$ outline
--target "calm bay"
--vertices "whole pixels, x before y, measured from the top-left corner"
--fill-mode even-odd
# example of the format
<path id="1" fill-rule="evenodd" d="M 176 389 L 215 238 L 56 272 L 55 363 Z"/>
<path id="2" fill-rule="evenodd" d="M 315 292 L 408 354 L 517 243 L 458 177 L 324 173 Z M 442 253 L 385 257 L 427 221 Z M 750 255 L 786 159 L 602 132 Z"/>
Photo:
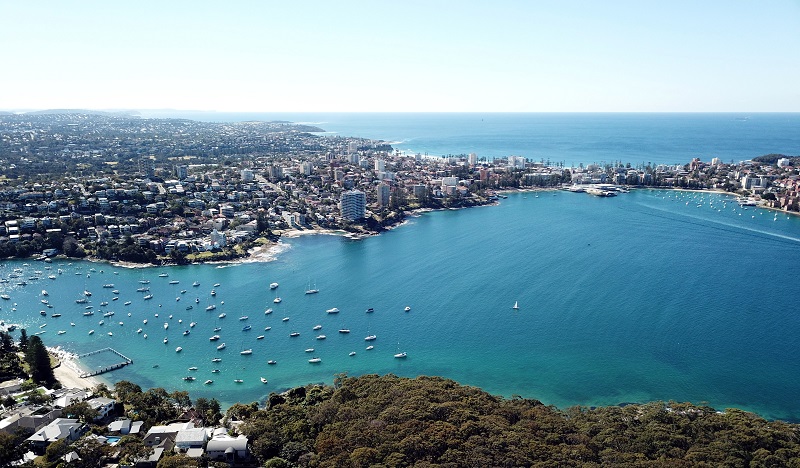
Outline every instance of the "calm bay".
<path id="1" fill-rule="evenodd" d="M 362 240 L 320 235 L 283 240 L 274 262 L 131 269 L 86 262 L 3 261 L 0 273 L 6 279 L 17 267 L 19 278 L 0 285 L 11 298 L 1 303 L 0 320 L 24 326 L 30 335 L 41 330 L 44 343 L 79 353 L 110 347 L 134 359 L 134 364 L 103 375 L 110 383 L 127 378 L 144 386 L 188 390 L 193 397 L 215 397 L 225 404 L 261 400 L 269 393 L 312 382 L 332 382 L 335 374 L 393 373 L 402 376 L 439 375 L 504 396 L 521 395 L 561 407 L 666 400 L 704 402 L 719 409 L 738 407 L 772 418 L 800 421 L 800 363 L 792 357 L 800 342 L 793 283 L 799 274 L 800 219 L 762 209 L 739 207 L 729 195 L 655 190 L 638 190 L 609 199 L 565 192 L 512 193 L 496 206 L 425 213 L 389 232 Z M 84 316 L 87 305 L 74 302 L 90 290 L 93 316 Z M 84 359 L 86 368 L 104 365 L 111 356 Z M 43 288 L 53 309 L 42 306 Z M 208 340 L 218 326 L 219 342 Z M 186 375 L 196 375 L 194 383 L 181 380 Z M 321 292 L 305 295 L 311 284 Z M 147 281 L 148 292 L 136 292 Z M 406 359 L 392 357 L 403 350 Z"/>

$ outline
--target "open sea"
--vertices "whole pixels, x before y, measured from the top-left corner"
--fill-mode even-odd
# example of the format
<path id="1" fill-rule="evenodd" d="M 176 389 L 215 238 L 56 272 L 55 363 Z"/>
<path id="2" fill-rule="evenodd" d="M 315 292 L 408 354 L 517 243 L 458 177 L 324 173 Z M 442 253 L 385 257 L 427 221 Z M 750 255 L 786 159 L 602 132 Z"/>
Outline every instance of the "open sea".
<path id="1" fill-rule="evenodd" d="M 800 361 L 794 356 L 800 347 L 800 316 L 797 312 L 797 279 L 800 275 L 800 217 L 735 204 L 733 197 L 721 194 L 636 189 L 611 199 L 566 192 L 513 193 L 494 206 L 424 213 L 390 232 L 358 241 L 324 234 L 283 240 L 272 262 L 131 269 L 101 263 L 14 261 L 0 262 L 0 293 L 11 297 L 0 301 L 0 320 L 24 326 L 30 335 L 41 331 L 44 344 L 82 353 L 110 347 L 134 360 L 134 364 L 102 375 L 110 384 L 126 378 L 146 387 L 188 390 L 192 397 L 215 397 L 225 405 L 264 399 L 270 393 L 313 382 L 331 383 L 336 374 L 392 373 L 404 376 L 439 375 L 507 397 L 518 395 L 561 407 L 672 400 L 751 410 L 769 418 L 800 421 Z M 692 156 L 743 159 L 771 152 L 800 154 L 798 114 L 769 114 L 738 121 L 732 115 L 644 116 L 646 122 L 609 130 L 608 143 L 595 154 L 625 160 L 632 147 L 615 141 L 614 134 L 640 131 L 636 137 L 644 162 L 685 162 Z M 747 125 L 763 127 L 764 141 L 728 152 Z M 590 154 L 594 136 L 566 144 L 551 143 L 554 153 Z M 690 128 L 708 118 L 709 135 L 695 152 L 687 144 L 700 138 L 698 129 L 684 138 L 678 128 Z M 81 360 L 86 369 L 95 369 L 120 360 L 106 351 Z M 505 153 L 499 138 L 482 150 L 454 145 L 451 152 Z M 550 121 L 554 140 L 566 139 Z M 93 293 L 86 303 L 76 303 L 85 290 Z M 612 122 L 635 117 L 610 115 Z M 658 119 L 670 120 L 659 133 Z M 312 286 L 318 294 L 304 294 Z M 441 140 L 431 146 L 447 147 Z"/>

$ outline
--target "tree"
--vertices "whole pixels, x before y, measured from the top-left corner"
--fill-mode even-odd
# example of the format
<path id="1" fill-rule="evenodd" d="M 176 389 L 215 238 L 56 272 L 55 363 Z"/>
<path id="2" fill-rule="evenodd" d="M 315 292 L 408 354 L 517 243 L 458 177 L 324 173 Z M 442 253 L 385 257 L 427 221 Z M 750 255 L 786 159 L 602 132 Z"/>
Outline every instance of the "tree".
<path id="1" fill-rule="evenodd" d="M 118 400 L 123 403 L 129 403 L 134 395 L 143 393 L 140 386 L 136 384 L 125 380 L 117 382 L 114 386 L 114 392 Z"/>
<path id="2" fill-rule="evenodd" d="M 28 338 L 27 334 L 26 329 L 22 328 L 20 331 L 19 346 L 20 350 L 24 352 L 27 350 L 28 342 Z"/>
<path id="3" fill-rule="evenodd" d="M 0 432 L 0 468 L 12 467 L 16 461 L 21 459 L 27 451 L 27 446 L 21 438 L 4 432 Z"/>
<path id="4" fill-rule="evenodd" d="M 222 417 L 220 410 L 220 403 L 214 398 L 209 399 L 203 398 L 198 398 L 195 403 L 195 408 L 202 416 L 205 423 L 209 425 L 216 425 Z"/>
<path id="5" fill-rule="evenodd" d="M 56 381 L 50 361 L 49 355 L 41 340 L 37 335 L 30 338 L 25 357 L 26 362 L 29 366 L 29 370 L 32 380 L 37 383 L 51 384 Z"/>
<path id="6" fill-rule="evenodd" d="M 86 401 L 79 401 L 71 404 L 63 408 L 62 414 L 66 415 L 66 417 L 78 419 L 87 424 L 92 422 L 98 415 L 98 411 L 90 406 Z"/>
<path id="7" fill-rule="evenodd" d="M 121 450 L 120 457 L 120 461 L 130 465 L 134 465 L 136 461 L 145 457 L 152 453 L 152 449 L 144 445 L 144 444 L 140 438 L 128 435 L 121 438 L 117 446 Z"/>

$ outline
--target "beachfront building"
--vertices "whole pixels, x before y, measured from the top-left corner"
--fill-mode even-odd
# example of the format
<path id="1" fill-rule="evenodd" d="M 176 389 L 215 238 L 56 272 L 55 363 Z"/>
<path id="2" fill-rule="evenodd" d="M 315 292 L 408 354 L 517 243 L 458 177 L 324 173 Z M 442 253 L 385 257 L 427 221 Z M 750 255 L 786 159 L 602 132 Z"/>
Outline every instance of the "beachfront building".
<path id="1" fill-rule="evenodd" d="M 364 218 L 366 213 L 366 196 L 364 192 L 354 189 L 342 193 L 340 200 L 340 207 L 342 218 L 348 221 L 353 221 Z"/>

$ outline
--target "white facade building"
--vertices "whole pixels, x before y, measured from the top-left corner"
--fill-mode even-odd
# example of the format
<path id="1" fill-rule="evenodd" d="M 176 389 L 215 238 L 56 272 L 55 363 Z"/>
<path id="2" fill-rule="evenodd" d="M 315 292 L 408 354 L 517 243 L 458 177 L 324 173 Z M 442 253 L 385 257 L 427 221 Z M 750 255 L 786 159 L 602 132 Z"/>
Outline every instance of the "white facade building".
<path id="1" fill-rule="evenodd" d="M 342 193 L 340 200 L 340 207 L 342 216 L 345 220 L 354 221 L 365 217 L 366 207 L 366 196 L 364 192 L 357 190 L 351 190 Z"/>

